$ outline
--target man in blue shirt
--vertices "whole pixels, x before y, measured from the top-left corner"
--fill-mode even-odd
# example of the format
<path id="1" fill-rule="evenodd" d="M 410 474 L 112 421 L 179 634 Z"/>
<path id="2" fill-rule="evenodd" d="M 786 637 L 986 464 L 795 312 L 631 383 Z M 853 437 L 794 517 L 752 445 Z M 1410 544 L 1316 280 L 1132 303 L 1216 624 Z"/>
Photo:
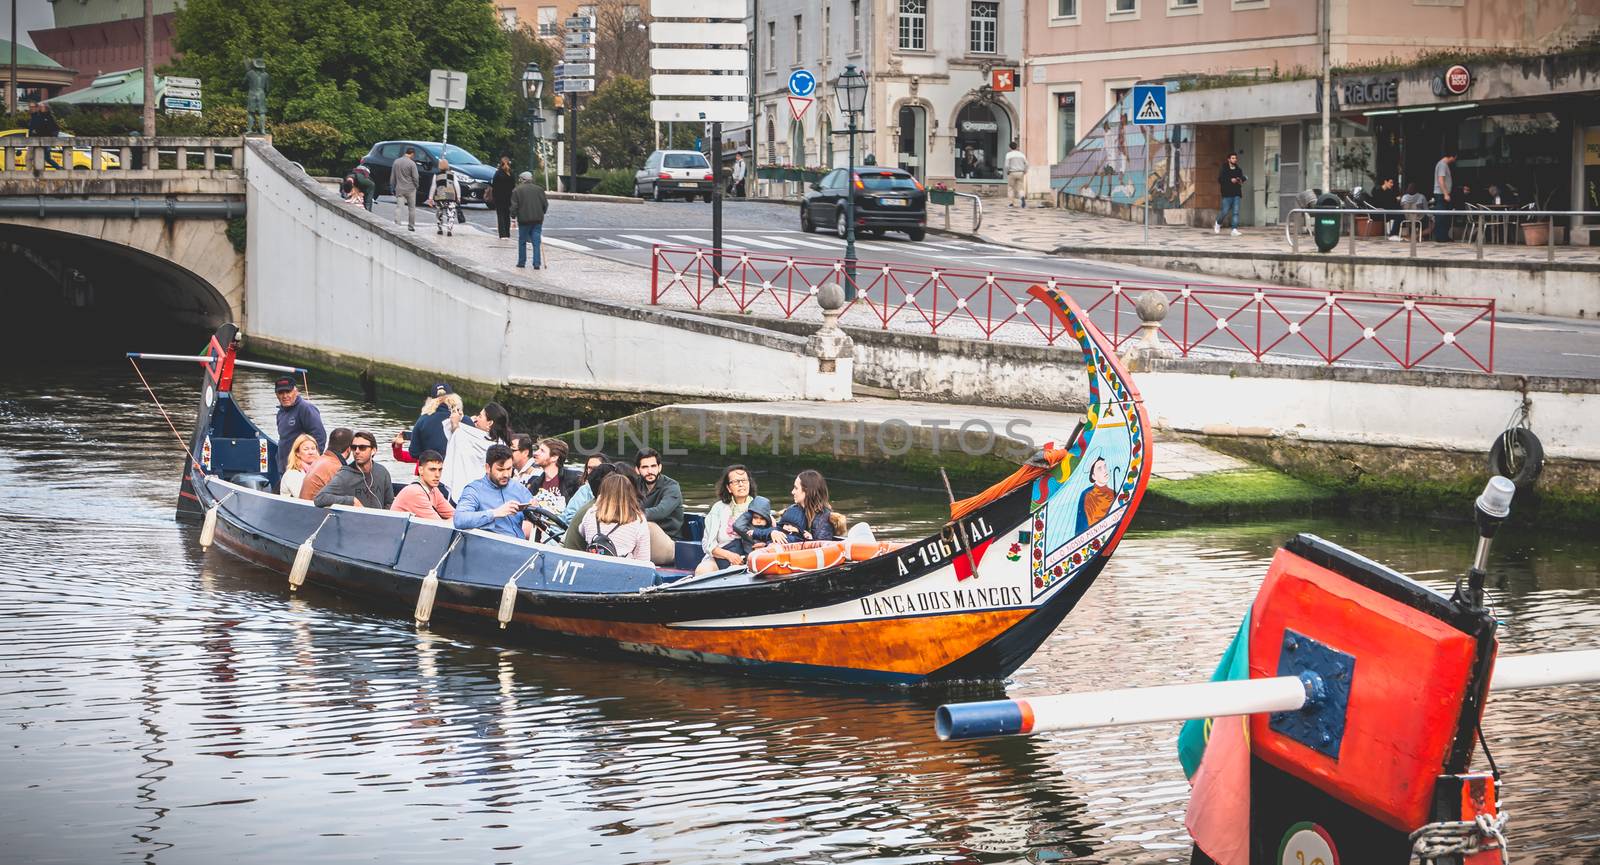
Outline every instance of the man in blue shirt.
<path id="1" fill-rule="evenodd" d="M 307 400 L 302 398 L 293 378 L 286 375 L 275 379 L 275 390 L 279 404 L 276 417 L 278 436 L 278 466 L 280 473 L 286 469 L 288 456 L 295 440 L 302 434 L 309 434 L 316 440 L 319 451 L 326 449 L 327 435 L 318 409 Z"/>
<path id="2" fill-rule="evenodd" d="M 483 528 L 493 532 L 521 539 L 529 538 L 533 525 L 523 517 L 522 508 L 531 502 L 532 494 L 524 484 L 512 483 L 514 464 L 510 448 L 503 444 L 493 444 L 486 451 L 484 476 L 467 484 L 460 494 L 453 520 L 455 527 L 459 529 Z"/>

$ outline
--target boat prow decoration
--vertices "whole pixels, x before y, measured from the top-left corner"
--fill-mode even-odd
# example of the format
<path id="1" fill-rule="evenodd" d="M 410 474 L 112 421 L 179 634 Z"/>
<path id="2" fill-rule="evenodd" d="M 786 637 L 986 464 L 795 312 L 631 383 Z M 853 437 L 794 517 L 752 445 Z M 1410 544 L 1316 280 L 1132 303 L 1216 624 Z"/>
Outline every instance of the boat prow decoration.
<path id="1" fill-rule="evenodd" d="M 287 573 L 299 547 L 316 533 L 305 583 L 382 599 L 411 610 L 429 573 L 437 574 L 435 610 L 442 615 L 508 625 L 511 631 L 589 641 L 628 651 L 764 674 L 904 685 L 946 681 L 1003 679 L 1028 659 L 1094 583 L 1136 513 L 1150 474 L 1151 450 L 1143 401 L 1110 345 L 1067 294 L 1049 287 L 1030 288 L 1076 338 L 1088 387 L 1088 409 L 1072 440 L 1046 446 L 1040 460 L 972 499 L 957 504 L 940 532 L 860 561 L 848 556 L 833 566 L 773 579 L 738 568 L 694 579 L 679 571 L 533 543 L 398 514 L 327 508 L 277 496 L 276 442 L 249 421 L 230 396 L 236 330 L 225 325 L 211 341 L 216 363 L 207 365 L 193 440 L 197 458 L 185 473 L 181 510 L 215 509 L 215 540 L 223 549 L 272 569 Z"/>

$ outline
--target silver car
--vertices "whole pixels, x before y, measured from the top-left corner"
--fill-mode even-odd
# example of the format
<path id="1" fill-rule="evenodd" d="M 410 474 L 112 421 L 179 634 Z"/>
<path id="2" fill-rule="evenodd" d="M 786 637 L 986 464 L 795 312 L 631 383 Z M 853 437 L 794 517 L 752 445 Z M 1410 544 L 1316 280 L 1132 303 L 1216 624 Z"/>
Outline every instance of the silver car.
<path id="1" fill-rule="evenodd" d="M 699 194 L 708 202 L 712 200 L 714 188 L 714 176 L 709 162 L 703 154 L 697 151 L 677 150 L 656 150 L 650 154 L 643 168 L 635 174 L 634 196 L 660 201 L 670 197 L 682 197 L 691 201 Z"/>

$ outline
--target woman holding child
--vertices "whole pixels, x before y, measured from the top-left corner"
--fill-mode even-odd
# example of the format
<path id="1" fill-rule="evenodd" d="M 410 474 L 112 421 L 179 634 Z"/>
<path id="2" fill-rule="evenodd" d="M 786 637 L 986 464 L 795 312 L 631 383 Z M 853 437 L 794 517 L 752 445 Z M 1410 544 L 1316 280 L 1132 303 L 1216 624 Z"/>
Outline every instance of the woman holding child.
<path id="1" fill-rule="evenodd" d="M 742 465 L 732 465 L 725 469 L 716 486 L 717 500 L 707 512 L 702 544 L 706 554 L 696 569 L 696 574 L 706 574 L 728 567 L 741 565 L 752 548 L 764 544 L 770 535 L 771 517 L 769 500 L 756 494 L 756 484 L 747 468 Z M 760 538 L 752 537 L 752 531 L 766 530 Z"/>

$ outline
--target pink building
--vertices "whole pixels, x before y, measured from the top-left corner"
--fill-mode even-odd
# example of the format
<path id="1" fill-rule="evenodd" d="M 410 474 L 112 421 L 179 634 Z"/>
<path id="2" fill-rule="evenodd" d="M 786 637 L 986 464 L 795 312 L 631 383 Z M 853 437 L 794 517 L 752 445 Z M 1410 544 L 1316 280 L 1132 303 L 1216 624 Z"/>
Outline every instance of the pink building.
<path id="1" fill-rule="evenodd" d="M 1252 181 L 1245 198 L 1245 219 L 1256 224 L 1272 223 L 1302 188 L 1322 186 L 1320 102 L 1324 10 L 1331 66 L 1360 67 L 1334 77 L 1331 187 L 1369 186 L 1382 176 L 1424 180 L 1441 147 L 1460 146 L 1465 175 L 1512 175 L 1511 151 L 1561 156 L 1562 196 L 1573 205 L 1583 168 L 1571 155 L 1590 128 L 1600 128 L 1593 85 L 1566 86 L 1553 80 L 1573 70 L 1540 73 L 1519 84 L 1492 58 L 1473 64 L 1484 83 L 1476 91 L 1429 93 L 1448 68 L 1432 69 L 1426 57 L 1449 51 L 1469 55 L 1494 49 L 1555 54 L 1600 33 L 1600 0 L 1531 3 L 1524 0 L 1029 0 L 1025 9 L 1024 144 L 1031 165 L 1030 188 L 1061 191 L 1069 206 L 1130 216 L 1149 193 L 1168 221 L 1203 223 L 1217 204 L 1215 169 L 1228 151 L 1238 151 Z M 1141 80 L 1168 82 L 1170 126 L 1155 130 L 1149 141 L 1129 120 L 1128 89 Z M 1493 118 L 1530 113 L 1539 117 L 1507 123 Z M 1550 184 L 1523 172 L 1519 180 Z"/>

